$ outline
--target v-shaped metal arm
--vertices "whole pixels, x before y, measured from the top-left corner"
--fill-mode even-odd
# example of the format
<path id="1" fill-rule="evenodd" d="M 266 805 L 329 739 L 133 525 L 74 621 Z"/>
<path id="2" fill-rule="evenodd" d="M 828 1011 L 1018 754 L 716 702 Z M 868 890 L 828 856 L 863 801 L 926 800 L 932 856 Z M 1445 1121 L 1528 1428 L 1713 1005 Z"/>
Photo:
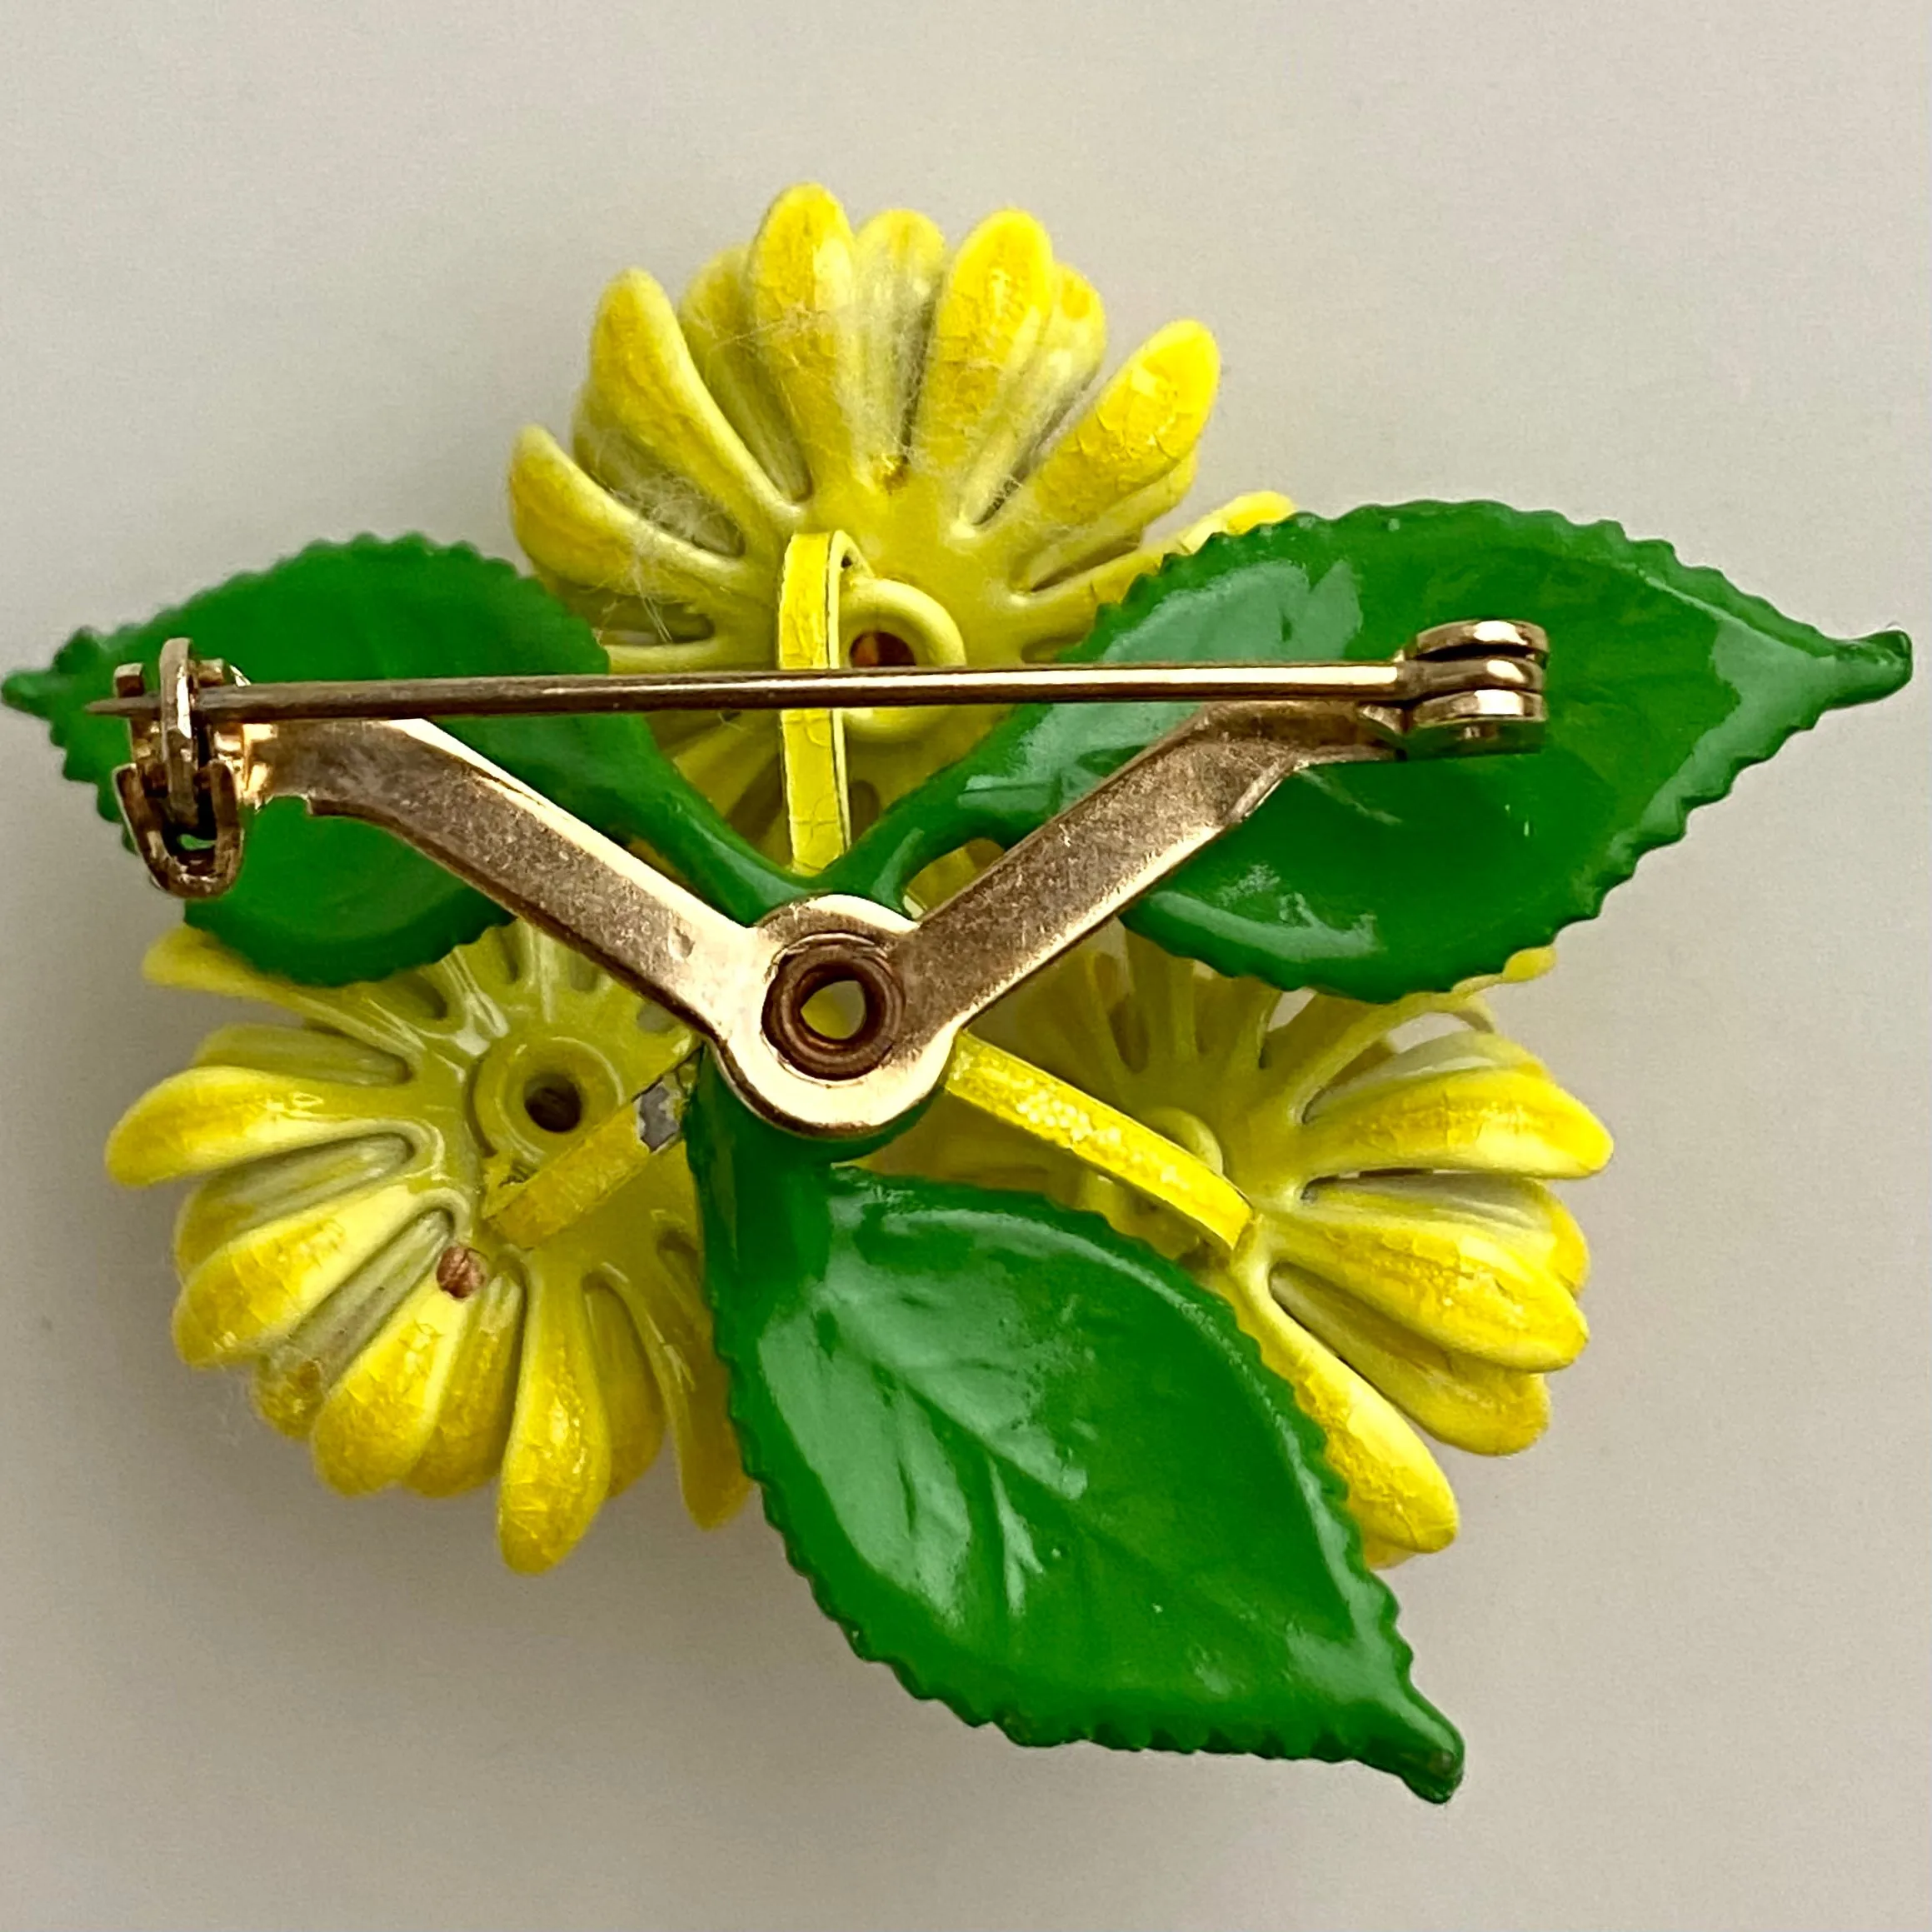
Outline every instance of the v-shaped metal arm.
<path id="1" fill-rule="evenodd" d="M 1491 621 L 1426 632 L 1403 656 L 1416 668 L 1392 702 L 1388 694 L 1211 702 L 1011 850 L 920 921 L 846 894 L 802 897 L 746 928 L 444 731 L 427 722 L 335 717 L 247 721 L 232 686 L 225 721 L 197 718 L 194 699 L 220 676 L 176 643 L 164 655 L 154 715 L 131 722 L 135 757 L 116 777 L 130 830 L 158 882 L 182 896 L 209 896 L 233 881 L 248 811 L 279 796 L 381 826 L 689 1021 L 713 1041 L 730 1081 L 754 1109 L 783 1127 L 816 1136 L 858 1138 L 883 1129 L 924 1100 L 941 1080 L 959 1030 L 1007 991 L 1092 932 L 1256 806 L 1287 776 L 1311 765 L 1530 747 L 1543 720 L 1540 633 Z M 856 1023 L 840 1036 L 806 1016 L 813 996 L 836 985 L 856 990 Z"/>

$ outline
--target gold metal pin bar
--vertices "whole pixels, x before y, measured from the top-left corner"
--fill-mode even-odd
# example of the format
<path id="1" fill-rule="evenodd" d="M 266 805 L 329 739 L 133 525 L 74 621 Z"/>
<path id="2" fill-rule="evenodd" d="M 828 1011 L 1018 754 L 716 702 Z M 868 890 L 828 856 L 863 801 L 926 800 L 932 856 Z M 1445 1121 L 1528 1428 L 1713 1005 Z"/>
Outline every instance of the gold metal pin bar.
<path id="1" fill-rule="evenodd" d="M 1338 665 L 1221 664 L 912 669 L 242 685 L 179 637 L 163 644 L 152 676 L 138 663 L 116 671 L 115 698 L 93 709 L 129 718 L 131 757 L 113 781 L 127 829 L 157 883 L 182 898 L 212 898 L 234 885 L 252 810 L 284 798 L 384 829 L 692 1024 L 712 1041 L 728 1079 L 766 1118 L 796 1131 L 856 1138 L 895 1121 L 935 1089 L 961 1029 L 1013 986 L 1091 933 L 1303 770 L 1332 764 L 1531 751 L 1545 724 L 1544 634 L 1532 625 L 1480 618 L 1430 627 L 1389 661 Z M 886 903 L 839 892 L 796 897 L 746 926 L 424 718 L 674 707 L 806 709 L 841 703 L 891 706 L 923 703 L 1181 701 L 1192 711 L 917 921 Z M 816 992 L 836 984 L 854 988 L 864 1011 L 856 1031 L 821 1034 L 806 1011 Z"/>
<path id="2" fill-rule="evenodd" d="M 210 684 L 192 691 L 193 712 L 207 726 L 355 719 L 382 720 L 691 711 L 782 710 L 1056 703 L 1346 700 L 1400 703 L 1444 694 L 1462 685 L 1510 683 L 1526 691 L 1541 689 L 1540 657 L 1526 656 L 1510 662 L 1486 657 L 1465 666 L 1408 658 L 1385 661 L 1298 664 L 1239 662 L 1049 666 L 1003 668 L 907 667 L 881 670 L 460 676 L 447 678 Z M 139 691 L 97 701 L 87 706 L 94 715 L 147 721 L 160 715 L 159 693 Z M 1496 649 L 1523 651 L 1522 627 L 1510 627 L 1519 636 Z"/>

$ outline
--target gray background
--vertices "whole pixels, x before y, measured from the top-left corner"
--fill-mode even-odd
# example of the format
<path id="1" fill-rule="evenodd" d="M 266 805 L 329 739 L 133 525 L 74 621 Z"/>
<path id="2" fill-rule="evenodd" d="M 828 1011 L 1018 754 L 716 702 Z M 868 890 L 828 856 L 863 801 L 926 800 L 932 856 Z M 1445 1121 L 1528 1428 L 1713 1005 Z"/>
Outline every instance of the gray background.
<path id="1" fill-rule="evenodd" d="M 1881 711 L 1835 716 L 1656 857 L 1506 1016 L 1620 1134 L 1618 1162 L 1577 1199 L 1595 1247 L 1592 1350 L 1560 1383 L 1552 1436 L 1516 1463 L 1460 1466 L 1464 1541 L 1398 1578 L 1422 1684 L 1467 1730 L 1471 1774 L 1445 1811 L 1358 1770 L 1017 1750 L 908 1698 L 821 1621 L 756 1512 L 710 1539 L 685 1525 L 661 1469 L 545 1582 L 499 1570 L 487 1503 L 339 1502 L 247 1414 L 240 1387 L 177 1368 L 167 1342 L 168 1200 L 112 1191 L 97 1149 L 118 1109 L 186 1056 L 215 1009 L 138 984 L 140 948 L 168 919 L 23 722 L 4 726 L 4 1285 L 0 1314 L 0 1920 L 26 1925 L 1920 1926 L 1927 1892 L 1926 715 L 1923 688 Z M 1269 482 L 1325 511 L 1368 498 L 1488 494 L 1623 520 L 1840 632 L 1900 622 L 1927 638 L 1927 62 L 1922 2 L 1565 4 L 816 6 L 16 4 L 0 62 L 0 637 L 12 662 L 326 535 L 417 527 L 507 549 L 500 475 L 521 422 L 563 423 L 600 287 L 634 261 L 676 284 L 793 178 L 824 177 L 857 212 L 902 201 L 962 228 L 1004 202 L 1032 207 L 1107 299 L 1119 347 L 1180 312 L 1217 330 L 1227 371 L 1196 502 Z"/>

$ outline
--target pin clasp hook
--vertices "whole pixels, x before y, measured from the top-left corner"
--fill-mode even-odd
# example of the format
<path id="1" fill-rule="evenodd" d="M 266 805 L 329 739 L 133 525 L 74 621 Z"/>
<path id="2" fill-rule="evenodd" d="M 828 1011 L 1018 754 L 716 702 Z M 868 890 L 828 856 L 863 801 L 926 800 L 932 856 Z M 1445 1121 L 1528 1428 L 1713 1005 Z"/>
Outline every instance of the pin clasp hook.
<path id="1" fill-rule="evenodd" d="M 210 899 L 227 891 L 238 877 L 243 851 L 238 733 L 211 730 L 196 705 L 198 691 L 212 686 L 247 681 L 220 661 L 196 659 L 189 639 L 177 637 L 162 645 L 157 667 L 157 709 L 152 717 L 130 721 L 132 762 L 117 768 L 112 776 L 117 798 L 127 831 L 156 884 L 172 896 L 186 899 Z M 134 662 L 117 667 L 113 680 L 117 696 L 139 696 L 148 690 L 143 666 Z"/>

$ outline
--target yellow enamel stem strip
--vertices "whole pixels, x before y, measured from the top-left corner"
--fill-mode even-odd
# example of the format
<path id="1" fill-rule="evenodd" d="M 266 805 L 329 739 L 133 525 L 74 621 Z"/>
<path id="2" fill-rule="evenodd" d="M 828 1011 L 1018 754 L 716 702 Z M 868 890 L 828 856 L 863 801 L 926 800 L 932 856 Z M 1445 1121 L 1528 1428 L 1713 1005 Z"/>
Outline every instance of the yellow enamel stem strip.
<path id="1" fill-rule="evenodd" d="M 1001 1049 L 963 1033 L 956 1046 L 945 1082 L 947 1091 L 975 1108 L 1057 1147 L 1179 1214 L 1231 1251 L 1253 1219 L 1254 1209 L 1238 1189 L 1181 1147 L 1136 1121 Z M 784 791 L 794 870 L 813 873 L 830 864 L 849 844 L 850 826 L 842 721 L 834 711 L 803 710 L 781 713 Z M 850 540 L 836 532 L 795 537 L 787 547 L 779 604 L 779 663 L 785 669 L 831 667 L 839 661 L 840 592 L 846 571 L 864 569 Z"/>
<path id="2" fill-rule="evenodd" d="M 817 873 L 839 856 L 850 841 L 850 822 L 843 719 L 836 711 L 819 709 L 783 711 L 779 715 L 783 782 L 792 869 L 801 873 Z M 836 669 L 840 659 L 840 592 L 846 569 L 863 569 L 856 548 L 841 532 L 813 532 L 792 537 L 786 549 L 780 589 L 776 661 L 781 670 Z"/>
<path id="3" fill-rule="evenodd" d="M 1254 1208 L 1239 1189 L 1185 1149 L 1128 1116 L 994 1046 L 963 1033 L 956 1043 L 946 1081 L 946 1091 L 968 1105 L 1054 1146 L 1183 1216 L 1226 1251 L 1234 1249 L 1254 1218 Z"/>
<path id="4" fill-rule="evenodd" d="M 504 1239 L 522 1249 L 531 1250 L 572 1226 L 636 1176 L 654 1156 L 639 1136 L 635 1101 L 627 1100 L 507 1196 L 487 1216 L 488 1225 Z"/>

